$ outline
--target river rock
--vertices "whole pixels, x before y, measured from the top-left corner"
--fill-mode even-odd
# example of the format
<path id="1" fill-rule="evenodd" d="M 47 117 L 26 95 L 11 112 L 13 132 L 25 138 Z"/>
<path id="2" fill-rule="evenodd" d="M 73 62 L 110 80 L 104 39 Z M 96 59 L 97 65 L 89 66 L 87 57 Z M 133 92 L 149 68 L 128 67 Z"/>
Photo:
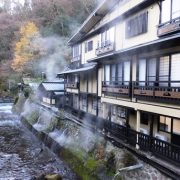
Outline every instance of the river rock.
<path id="1" fill-rule="evenodd" d="M 47 180 L 62 180 L 62 177 L 58 174 L 53 174 L 51 175 L 46 175 L 45 178 Z"/>

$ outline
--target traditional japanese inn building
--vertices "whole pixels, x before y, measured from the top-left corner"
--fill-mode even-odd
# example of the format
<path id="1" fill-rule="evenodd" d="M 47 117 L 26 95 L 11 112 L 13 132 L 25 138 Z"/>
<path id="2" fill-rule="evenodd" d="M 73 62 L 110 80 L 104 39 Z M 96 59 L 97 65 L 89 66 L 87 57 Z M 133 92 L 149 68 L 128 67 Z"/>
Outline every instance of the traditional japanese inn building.
<path id="1" fill-rule="evenodd" d="M 57 75 L 65 77 L 66 106 L 82 118 L 89 117 L 98 124 L 101 122 L 101 128 L 104 128 L 114 136 L 126 141 L 133 146 L 139 149 L 151 152 L 160 157 L 180 164 L 180 4 L 179 0 L 104 0 L 90 16 L 86 20 L 77 32 L 68 42 L 72 49 L 72 59 L 68 70 L 60 73 Z"/>

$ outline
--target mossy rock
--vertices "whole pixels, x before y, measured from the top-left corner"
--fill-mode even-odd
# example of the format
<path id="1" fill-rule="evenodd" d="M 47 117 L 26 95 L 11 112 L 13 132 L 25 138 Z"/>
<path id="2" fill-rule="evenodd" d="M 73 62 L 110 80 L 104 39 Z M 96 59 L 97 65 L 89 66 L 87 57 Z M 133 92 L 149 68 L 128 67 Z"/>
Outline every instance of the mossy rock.
<path id="1" fill-rule="evenodd" d="M 53 174 L 51 175 L 47 175 L 45 176 L 45 180 L 62 180 L 62 177 L 58 174 Z"/>

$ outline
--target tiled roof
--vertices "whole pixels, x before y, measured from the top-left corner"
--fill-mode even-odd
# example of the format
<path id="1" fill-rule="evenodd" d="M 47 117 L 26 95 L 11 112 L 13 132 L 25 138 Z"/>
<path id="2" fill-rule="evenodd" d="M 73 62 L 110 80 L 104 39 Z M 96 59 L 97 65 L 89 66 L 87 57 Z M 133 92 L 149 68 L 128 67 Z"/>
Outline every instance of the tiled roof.
<path id="1" fill-rule="evenodd" d="M 42 83 L 42 85 L 46 91 L 63 91 L 64 89 L 64 84 L 60 83 L 47 82 L 43 82 L 45 83 Z"/>

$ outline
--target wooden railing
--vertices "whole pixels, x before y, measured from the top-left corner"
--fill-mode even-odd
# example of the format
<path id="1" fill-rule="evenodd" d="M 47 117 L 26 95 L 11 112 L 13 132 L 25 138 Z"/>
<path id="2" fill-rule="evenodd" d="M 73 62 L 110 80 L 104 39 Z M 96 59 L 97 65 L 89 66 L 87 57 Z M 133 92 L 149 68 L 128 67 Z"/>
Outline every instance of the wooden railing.
<path id="1" fill-rule="evenodd" d="M 153 154 L 162 158 L 170 160 L 180 164 L 180 146 L 175 145 L 148 135 L 142 133 L 126 127 L 125 126 L 117 125 L 111 125 L 111 127 L 110 131 L 112 135 L 120 139 L 124 140 L 132 146 L 139 145 L 140 149 L 144 151 L 148 151 L 153 153 Z"/>
<path id="2" fill-rule="evenodd" d="M 178 163 L 180 163 L 180 147 L 175 145 L 159 139 L 152 137 L 151 152 L 153 152 L 155 155 L 163 157 L 172 161 L 174 161 Z"/>
<path id="3" fill-rule="evenodd" d="M 176 32 L 180 30 L 180 17 L 176 18 L 170 21 L 163 23 L 158 26 L 158 32 L 157 30 L 158 36 L 162 36 L 168 34 Z"/>
<path id="4" fill-rule="evenodd" d="M 151 99 L 156 101 L 159 100 L 159 99 L 173 102 L 174 99 L 176 103 L 178 99 L 179 101 L 180 99 L 180 81 L 148 81 L 150 82 L 144 81 L 133 82 L 133 96 L 137 98 L 151 98 Z"/>
<path id="5" fill-rule="evenodd" d="M 90 118 L 87 118 L 87 113 L 84 112 L 80 110 L 73 110 L 73 108 L 69 106 L 66 107 L 67 111 L 69 108 L 69 112 L 73 114 L 77 117 L 79 117 L 79 119 L 83 124 L 85 122 L 97 130 L 98 129 L 106 132 L 107 133 L 109 132 L 111 135 L 133 146 L 139 145 L 140 149 L 140 150 L 148 152 L 150 152 L 156 156 L 157 156 L 163 159 L 172 161 L 173 162 L 180 165 L 180 146 L 175 145 L 170 143 L 151 136 L 137 131 L 130 128 L 126 126 L 123 126 L 107 120 L 105 120 L 96 116 L 89 114 Z"/>
<path id="6" fill-rule="evenodd" d="M 129 81 L 122 81 L 124 82 L 116 81 L 103 81 L 102 84 L 102 92 L 108 95 L 108 94 L 114 96 L 112 95 L 117 96 L 128 96 L 129 98 L 130 94 L 131 84 Z"/>

